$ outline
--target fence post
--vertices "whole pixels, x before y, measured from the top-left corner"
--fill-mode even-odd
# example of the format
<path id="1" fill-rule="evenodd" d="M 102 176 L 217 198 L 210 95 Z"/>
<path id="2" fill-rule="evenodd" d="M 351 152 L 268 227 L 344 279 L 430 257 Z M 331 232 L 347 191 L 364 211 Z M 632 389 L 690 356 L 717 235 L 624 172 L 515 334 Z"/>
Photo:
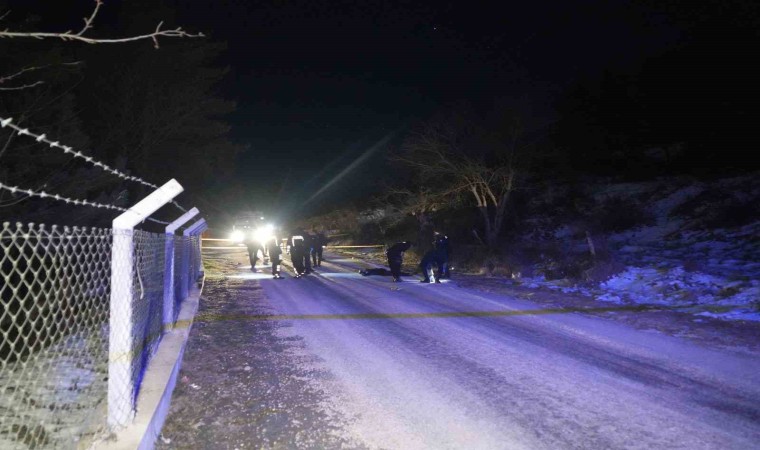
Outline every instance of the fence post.
<path id="1" fill-rule="evenodd" d="M 175 303 L 174 294 L 174 275 L 175 271 L 174 246 L 175 231 L 199 213 L 198 208 L 193 208 L 184 214 L 167 226 L 165 230 L 165 263 L 164 290 L 163 319 L 164 329 L 170 328 L 174 321 L 174 309 Z"/>
<path id="2" fill-rule="evenodd" d="M 133 237 L 135 226 L 142 222 L 157 210 L 182 192 L 184 188 L 173 178 L 112 221 L 113 241 L 111 259 L 111 282 L 109 332 L 108 407 L 107 423 L 112 428 L 127 425 L 133 417 L 135 388 L 132 371 L 133 359 L 133 303 L 134 245 Z"/>
<path id="3" fill-rule="evenodd" d="M 191 252 L 194 251 L 190 242 L 185 242 L 187 251 L 184 254 L 182 265 L 182 277 L 180 285 L 180 292 L 183 299 L 187 297 L 189 293 L 189 288 L 195 281 L 194 276 L 190 276 L 191 271 L 195 273 L 195 267 L 191 267 Z M 198 229 L 204 228 L 206 223 L 204 219 L 199 219 L 183 231 L 184 237 L 189 237 L 196 233 Z"/>
<path id="4" fill-rule="evenodd" d="M 194 266 L 192 271 L 193 275 L 193 280 L 190 281 L 190 285 L 196 282 L 200 275 L 203 271 L 202 260 L 202 234 L 208 227 L 206 221 L 202 219 L 196 223 L 192 230 L 192 235 L 197 237 L 197 244 L 194 250 L 194 255 L 197 258 L 192 262 L 194 262 Z"/>
<path id="5" fill-rule="evenodd" d="M 198 252 L 198 270 L 197 272 L 198 276 L 202 276 L 204 273 L 202 259 L 203 238 L 202 237 L 203 233 L 208 229 L 208 225 L 204 221 L 203 226 L 197 230 L 198 240 L 197 244 Z"/>

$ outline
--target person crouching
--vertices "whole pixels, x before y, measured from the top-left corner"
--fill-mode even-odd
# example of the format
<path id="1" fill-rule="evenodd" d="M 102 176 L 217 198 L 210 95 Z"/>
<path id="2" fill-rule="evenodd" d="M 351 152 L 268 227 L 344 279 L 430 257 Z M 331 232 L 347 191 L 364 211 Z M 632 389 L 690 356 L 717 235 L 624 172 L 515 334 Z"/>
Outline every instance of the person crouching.
<path id="1" fill-rule="evenodd" d="M 434 249 L 425 253 L 419 265 L 420 268 L 424 277 L 424 279 L 419 282 L 430 283 L 432 278 L 436 283 L 440 283 L 440 273 L 436 274 L 433 273 L 433 268 L 439 269 L 441 263 L 441 259 L 440 254 L 441 253 Z"/>

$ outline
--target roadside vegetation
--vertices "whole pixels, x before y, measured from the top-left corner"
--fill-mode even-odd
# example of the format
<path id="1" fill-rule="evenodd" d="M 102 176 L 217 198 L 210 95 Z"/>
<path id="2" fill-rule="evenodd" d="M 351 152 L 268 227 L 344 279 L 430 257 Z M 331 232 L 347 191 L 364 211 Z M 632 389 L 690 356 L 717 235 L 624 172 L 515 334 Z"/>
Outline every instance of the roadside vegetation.
<path id="1" fill-rule="evenodd" d="M 490 245 L 481 239 L 482 217 L 474 206 L 460 201 L 427 213 L 425 227 L 448 234 L 452 242 L 454 274 L 479 275 L 501 279 L 510 284 L 579 294 L 612 303 L 673 305 L 682 308 L 696 307 L 695 313 L 746 320 L 760 320 L 760 244 L 757 240 L 760 230 L 760 178 L 756 172 L 738 176 L 701 179 L 687 174 L 632 182 L 608 178 L 592 177 L 540 186 L 534 185 L 515 192 L 498 240 Z M 401 240 L 418 241 L 428 230 L 421 229 L 418 217 L 396 205 L 388 204 L 371 209 L 346 208 L 326 216 L 311 218 L 307 226 L 330 231 L 333 245 L 391 244 Z M 405 270 L 416 274 L 416 265 L 429 242 L 421 242 L 405 255 Z M 354 249 L 353 256 L 385 265 L 382 249 Z"/>

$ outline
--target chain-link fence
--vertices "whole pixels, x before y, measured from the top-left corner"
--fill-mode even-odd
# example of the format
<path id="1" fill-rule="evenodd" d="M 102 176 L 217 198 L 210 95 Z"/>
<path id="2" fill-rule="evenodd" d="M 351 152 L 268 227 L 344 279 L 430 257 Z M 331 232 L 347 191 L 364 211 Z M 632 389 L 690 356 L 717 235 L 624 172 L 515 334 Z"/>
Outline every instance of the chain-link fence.
<path id="1" fill-rule="evenodd" d="M 175 263 L 173 285 L 173 294 L 174 306 L 172 310 L 173 316 L 170 320 L 176 321 L 179 311 L 180 304 L 183 299 L 182 290 L 182 284 L 187 285 L 187 275 L 182 266 L 185 256 L 189 254 L 189 250 L 187 247 L 189 244 L 189 240 L 183 236 L 174 236 L 174 259 Z"/>
<path id="2" fill-rule="evenodd" d="M 135 260 L 132 293 L 133 315 L 133 322 L 132 346 L 135 357 L 133 361 L 132 384 L 137 387 L 145 371 L 148 362 L 158 346 L 163 330 L 163 312 L 164 260 L 165 236 L 137 230 L 133 236 Z M 136 399 L 137 392 L 135 390 L 134 395 Z"/>
<path id="3" fill-rule="evenodd" d="M 190 266 L 188 272 L 190 278 L 188 281 L 188 287 L 190 287 L 199 279 L 201 267 L 201 236 L 199 235 L 188 236 L 188 245 L 190 250 L 189 261 Z"/>
<path id="4" fill-rule="evenodd" d="M 174 304 L 172 321 L 176 321 L 178 315 L 180 310 L 180 304 L 183 300 L 187 292 L 192 286 L 198 278 L 198 270 L 193 268 L 200 265 L 200 240 L 199 236 L 178 236 L 174 236 L 175 267 L 173 284 L 174 286 Z"/>
<path id="5" fill-rule="evenodd" d="M 108 352 L 107 339 L 111 246 L 111 230 L 91 228 L 64 228 L 4 223 L 0 232 L 0 354 L 0 448 L 36 448 L 69 446 L 96 433 L 103 427 L 107 384 Z"/>
<path id="6" fill-rule="evenodd" d="M 133 414 L 141 380 L 163 333 L 165 235 L 136 231 L 131 234 L 130 254 L 112 257 L 114 232 L 110 229 L 53 227 L 3 223 L 0 232 L 0 449 L 81 448 L 107 430 L 106 414 L 113 404 Z M 132 260 L 131 280 L 125 285 L 132 287 L 127 316 L 111 309 L 113 263 L 119 265 Z M 198 238 L 182 237 L 183 245 L 177 245 L 175 279 L 168 281 L 176 285 L 179 278 L 194 283 L 194 273 L 190 269 L 200 265 L 200 249 L 192 247 Z M 129 369 L 123 376 L 127 390 L 115 394 L 109 391 L 109 377 L 114 378 L 113 364 L 123 361 Z M 109 342 L 114 333 L 126 332 L 127 351 L 120 354 L 109 353 Z M 178 311 L 181 300 L 173 294 L 168 300 L 174 302 Z"/>

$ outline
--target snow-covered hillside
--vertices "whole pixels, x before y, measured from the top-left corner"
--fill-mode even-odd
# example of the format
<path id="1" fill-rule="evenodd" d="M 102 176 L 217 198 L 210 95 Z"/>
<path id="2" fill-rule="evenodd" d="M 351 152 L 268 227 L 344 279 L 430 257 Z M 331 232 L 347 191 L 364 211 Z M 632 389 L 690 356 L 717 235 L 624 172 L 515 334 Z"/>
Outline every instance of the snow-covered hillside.
<path id="1" fill-rule="evenodd" d="M 520 280 L 528 286 L 549 288 L 588 295 L 602 301 L 626 304 L 644 304 L 671 305 L 680 309 L 691 309 L 696 314 L 731 319 L 760 321 L 760 173 L 746 176 L 705 182 L 683 178 L 641 183 L 612 184 L 587 188 L 597 205 L 606 207 L 608 229 L 592 233 L 593 239 L 609 256 L 609 264 L 617 266 L 610 276 L 590 282 L 573 282 L 566 278 L 552 280 L 539 270 Z M 572 248 L 577 252 L 589 252 L 588 242 L 581 230 L 590 228 L 588 219 L 580 221 L 585 225 L 561 225 L 556 217 L 542 222 L 557 224 L 548 237 L 560 245 Z M 627 228 L 625 221 L 635 224 Z"/>

